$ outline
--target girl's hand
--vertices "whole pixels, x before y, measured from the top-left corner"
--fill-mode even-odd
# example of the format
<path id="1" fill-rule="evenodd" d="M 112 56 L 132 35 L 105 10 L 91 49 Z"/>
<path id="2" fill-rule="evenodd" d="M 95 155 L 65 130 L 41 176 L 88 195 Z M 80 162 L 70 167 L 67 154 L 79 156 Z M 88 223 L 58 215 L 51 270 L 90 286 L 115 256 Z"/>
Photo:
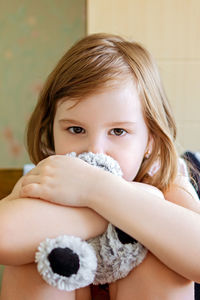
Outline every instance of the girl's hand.
<path id="1" fill-rule="evenodd" d="M 76 206 L 87 206 L 87 199 L 89 196 L 90 187 L 95 184 L 95 172 L 98 172 L 98 169 L 81 160 L 77 158 L 73 158 L 62 155 L 54 155 L 47 158 L 42 161 L 33 169 L 27 174 L 23 177 L 20 193 L 20 197 L 27 197 L 40 199 L 45 200 L 59 204 L 63 205 Z"/>

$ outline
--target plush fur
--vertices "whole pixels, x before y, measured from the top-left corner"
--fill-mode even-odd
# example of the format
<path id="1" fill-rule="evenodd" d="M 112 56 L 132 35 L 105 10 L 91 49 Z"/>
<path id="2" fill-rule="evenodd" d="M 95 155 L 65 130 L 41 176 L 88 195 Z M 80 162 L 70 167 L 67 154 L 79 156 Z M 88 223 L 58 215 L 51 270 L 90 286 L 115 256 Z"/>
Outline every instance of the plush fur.
<path id="1" fill-rule="evenodd" d="M 97 267 L 97 259 L 93 247 L 86 242 L 82 240 L 78 237 L 63 235 L 64 236 L 59 236 L 54 239 L 47 238 L 45 241 L 41 242 L 36 253 L 35 257 L 35 261 L 37 264 L 37 268 L 42 277 L 48 284 L 58 288 L 58 289 L 63 290 L 70 291 L 86 286 L 91 283 L 94 279 Z M 71 249 L 74 254 L 78 255 L 79 261 L 79 267 L 77 272 L 71 274 L 67 274 L 68 276 L 59 273 L 55 273 L 52 268 L 52 263 L 49 259 L 49 255 L 55 250 L 60 249 Z M 72 268 L 73 260 L 73 255 L 70 256 L 64 252 L 61 259 L 65 259 L 67 264 L 65 264 L 67 269 Z M 57 253 L 57 257 L 59 260 L 61 255 L 59 251 Z M 57 265 L 58 263 L 57 259 L 56 261 Z M 56 258 L 54 256 L 54 261 Z"/>

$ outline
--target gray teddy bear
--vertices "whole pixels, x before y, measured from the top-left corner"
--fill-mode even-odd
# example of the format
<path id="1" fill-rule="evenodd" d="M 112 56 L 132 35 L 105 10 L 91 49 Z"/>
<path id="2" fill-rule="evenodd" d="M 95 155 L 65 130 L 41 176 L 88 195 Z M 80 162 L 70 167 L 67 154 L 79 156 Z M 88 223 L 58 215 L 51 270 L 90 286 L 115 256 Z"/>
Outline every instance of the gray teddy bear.
<path id="1" fill-rule="evenodd" d="M 71 291 L 88 285 L 92 283 L 96 285 L 101 284 L 110 283 L 127 276 L 129 272 L 143 261 L 147 253 L 147 249 L 137 241 L 116 227 L 109 223 L 106 231 L 101 235 L 86 241 L 82 240 L 78 237 L 66 235 L 60 236 L 53 239 L 48 238 L 40 244 L 35 256 L 35 261 L 37 264 L 38 271 L 47 283 L 61 290 Z M 122 172 L 118 163 L 111 157 L 103 154 L 83 153 L 77 156 L 75 151 L 66 155 L 72 157 L 76 157 L 94 166 L 99 167 L 117 176 L 122 176 Z"/>

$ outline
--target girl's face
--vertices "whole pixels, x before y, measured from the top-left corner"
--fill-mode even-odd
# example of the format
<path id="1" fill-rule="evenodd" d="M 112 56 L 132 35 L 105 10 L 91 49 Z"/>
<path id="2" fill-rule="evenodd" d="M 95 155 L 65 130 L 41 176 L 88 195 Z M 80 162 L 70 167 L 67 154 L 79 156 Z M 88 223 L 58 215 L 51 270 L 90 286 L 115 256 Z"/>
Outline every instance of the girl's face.
<path id="1" fill-rule="evenodd" d="M 65 154 L 73 151 L 79 154 L 84 152 L 103 153 L 112 157 L 119 163 L 124 175 L 124 179 L 131 182 L 135 177 L 140 167 L 145 153 L 148 149 L 148 143 L 149 139 L 148 130 L 143 117 L 141 103 L 135 86 L 132 80 L 128 80 L 117 84 L 113 87 L 107 88 L 103 91 L 87 97 L 83 99 L 72 108 L 75 103 L 74 100 L 61 101 L 58 103 L 54 121 L 53 130 L 55 149 L 55 154 Z"/>

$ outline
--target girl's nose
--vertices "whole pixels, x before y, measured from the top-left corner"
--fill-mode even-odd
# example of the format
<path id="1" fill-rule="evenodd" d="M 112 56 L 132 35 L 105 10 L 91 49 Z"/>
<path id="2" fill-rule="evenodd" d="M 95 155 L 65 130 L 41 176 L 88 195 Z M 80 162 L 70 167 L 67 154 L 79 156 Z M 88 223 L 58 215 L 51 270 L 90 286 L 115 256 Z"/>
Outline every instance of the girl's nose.
<path id="1" fill-rule="evenodd" d="M 87 152 L 100 153 L 104 153 L 104 150 L 102 146 L 100 145 L 94 144 L 90 144 L 92 145 L 89 145 Z"/>
<path id="2" fill-rule="evenodd" d="M 103 153 L 106 154 L 106 144 L 103 138 L 102 137 L 98 137 L 96 138 L 90 139 L 88 142 L 87 152 L 99 153 Z"/>

